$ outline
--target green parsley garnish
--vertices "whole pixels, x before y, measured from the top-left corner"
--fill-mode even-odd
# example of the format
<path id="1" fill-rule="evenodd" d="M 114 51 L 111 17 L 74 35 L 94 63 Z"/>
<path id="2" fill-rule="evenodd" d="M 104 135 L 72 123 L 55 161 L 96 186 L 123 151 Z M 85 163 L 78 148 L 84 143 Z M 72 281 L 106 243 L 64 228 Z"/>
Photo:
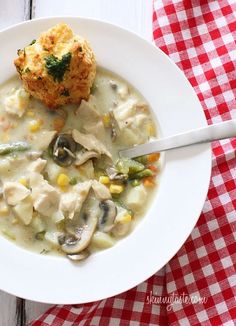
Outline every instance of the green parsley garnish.
<path id="1" fill-rule="evenodd" d="M 36 39 L 33 39 L 29 45 L 33 45 L 36 41 Z"/>
<path id="2" fill-rule="evenodd" d="M 54 77 L 54 81 L 61 82 L 63 79 L 65 73 L 68 69 L 70 64 L 71 58 L 71 54 L 69 51 L 67 54 L 63 55 L 61 59 L 58 59 L 56 56 L 52 55 L 49 56 L 45 58 L 46 63 L 45 65 L 49 74 Z"/>

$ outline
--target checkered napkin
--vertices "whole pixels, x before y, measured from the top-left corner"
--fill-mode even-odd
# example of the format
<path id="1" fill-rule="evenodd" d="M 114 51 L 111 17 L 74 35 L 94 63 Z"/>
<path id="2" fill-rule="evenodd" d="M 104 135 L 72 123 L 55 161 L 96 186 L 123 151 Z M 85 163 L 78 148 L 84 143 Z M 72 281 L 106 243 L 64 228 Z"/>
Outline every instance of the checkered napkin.
<path id="1" fill-rule="evenodd" d="M 112 298 L 89 304 L 74 306 L 57 306 L 52 308 L 37 321 L 31 322 L 31 326 L 46 326 L 109 325 L 113 326 L 124 325 L 176 325 L 191 326 L 195 325 L 214 326 L 221 325 L 236 326 L 236 190 L 236 138 L 213 143 L 213 169 L 209 192 L 201 216 L 196 226 L 186 242 L 172 260 L 160 271 L 143 283 L 129 291 Z M 154 40 L 159 47 L 182 69 L 194 88 L 200 100 L 209 124 L 215 123 L 236 117 L 236 0 L 205 1 L 201 0 L 184 1 L 176 0 L 158 0 L 154 2 L 153 26 Z"/>

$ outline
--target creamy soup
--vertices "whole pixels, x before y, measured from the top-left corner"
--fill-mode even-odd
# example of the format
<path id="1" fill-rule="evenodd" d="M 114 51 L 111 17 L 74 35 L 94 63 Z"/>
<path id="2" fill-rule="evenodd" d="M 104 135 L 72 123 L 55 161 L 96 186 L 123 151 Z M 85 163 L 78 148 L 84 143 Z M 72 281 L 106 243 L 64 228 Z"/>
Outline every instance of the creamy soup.
<path id="1" fill-rule="evenodd" d="M 53 111 L 48 109 L 39 101 L 31 97 L 23 88 L 16 76 L 0 87 L 0 230 L 2 234 L 16 243 L 26 248 L 42 254 L 55 253 L 66 255 L 73 260 L 85 259 L 91 252 L 111 247 L 120 239 L 128 234 L 145 214 L 156 189 L 160 167 L 158 154 L 147 155 L 134 160 L 119 158 L 118 150 L 146 142 L 157 135 L 154 120 L 149 107 L 144 98 L 130 85 L 118 76 L 98 67 L 96 78 L 88 101 L 82 101 L 80 106 L 68 105 Z"/>

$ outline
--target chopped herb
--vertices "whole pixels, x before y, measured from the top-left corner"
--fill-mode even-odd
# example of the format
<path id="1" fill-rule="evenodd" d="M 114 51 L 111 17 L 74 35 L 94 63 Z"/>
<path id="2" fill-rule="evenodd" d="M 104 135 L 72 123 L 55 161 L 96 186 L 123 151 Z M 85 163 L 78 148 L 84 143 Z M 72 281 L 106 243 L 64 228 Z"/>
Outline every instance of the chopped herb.
<path id="1" fill-rule="evenodd" d="M 16 66 L 16 68 L 19 74 L 22 74 L 23 70 L 20 66 Z"/>
<path id="2" fill-rule="evenodd" d="M 67 89 L 65 89 L 61 94 L 61 96 L 66 96 L 66 97 L 70 96 L 69 90 Z"/>
<path id="3" fill-rule="evenodd" d="M 82 52 L 83 51 L 82 47 L 79 47 L 79 52 Z"/>
<path id="4" fill-rule="evenodd" d="M 36 39 L 33 39 L 29 45 L 31 46 L 32 45 L 36 42 Z"/>
<path id="5" fill-rule="evenodd" d="M 63 79 L 65 73 L 68 69 L 70 64 L 71 58 L 71 54 L 69 51 L 67 54 L 63 55 L 61 59 L 58 59 L 56 56 L 52 55 L 49 56 L 45 58 L 46 63 L 45 65 L 50 76 L 51 75 L 54 79 L 54 81 L 61 82 Z"/>
<path id="6" fill-rule="evenodd" d="M 29 73 L 31 71 L 29 67 L 27 67 L 24 71 L 25 73 Z"/>
<path id="7" fill-rule="evenodd" d="M 40 240 L 40 241 L 44 240 L 45 232 L 46 231 L 43 231 L 39 232 L 35 234 L 35 238 L 36 240 Z"/>
<path id="8" fill-rule="evenodd" d="M 53 150 L 51 146 L 48 148 L 48 149 L 47 153 L 50 158 L 53 158 Z"/>
<path id="9" fill-rule="evenodd" d="M 50 252 L 49 250 L 45 249 L 44 249 L 39 253 L 42 254 L 46 254 Z"/>
<path id="10" fill-rule="evenodd" d="M 94 83 L 90 89 L 90 93 L 93 94 L 97 91 L 97 87 L 98 88 L 96 84 Z"/>
<path id="11" fill-rule="evenodd" d="M 37 80 L 42 80 L 42 78 L 43 77 L 39 76 L 38 75 Z"/>
<path id="12" fill-rule="evenodd" d="M 70 185 L 75 185 L 79 182 L 78 181 L 77 177 L 72 177 L 69 182 Z"/>
<path id="13" fill-rule="evenodd" d="M 20 49 L 17 50 L 17 55 L 19 56 L 22 50 Z"/>

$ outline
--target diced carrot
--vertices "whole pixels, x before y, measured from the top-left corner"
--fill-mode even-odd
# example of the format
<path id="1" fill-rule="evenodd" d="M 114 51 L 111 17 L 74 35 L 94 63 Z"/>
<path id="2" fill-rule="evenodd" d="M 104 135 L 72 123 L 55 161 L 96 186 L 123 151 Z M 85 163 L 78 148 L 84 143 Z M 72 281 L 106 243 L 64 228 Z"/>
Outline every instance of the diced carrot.
<path id="1" fill-rule="evenodd" d="M 146 167 L 156 174 L 158 172 L 158 168 L 154 165 L 150 165 Z"/>
<path id="2" fill-rule="evenodd" d="M 143 181 L 143 185 L 146 187 L 154 187 L 155 185 L 155 179 L 152 177 L 146 177 L 148 178 L 144 178 Z"/>
<path id="3" fill-rule="evenodd" d="M 148 157 L 148 161 L 149 163 L 153 163 L 159 160 L 160 156 L 160 153 L 152 153 L 154 154 L 149 154 Z"/>
<path id="4" fill-rule="evenodd" d="M 54 130 L 57 130 L 55 131 L 60 132 L 64 126 L 65 124 L 65 120 L 60 117 L 58 117 L 54 119 Z"/>

